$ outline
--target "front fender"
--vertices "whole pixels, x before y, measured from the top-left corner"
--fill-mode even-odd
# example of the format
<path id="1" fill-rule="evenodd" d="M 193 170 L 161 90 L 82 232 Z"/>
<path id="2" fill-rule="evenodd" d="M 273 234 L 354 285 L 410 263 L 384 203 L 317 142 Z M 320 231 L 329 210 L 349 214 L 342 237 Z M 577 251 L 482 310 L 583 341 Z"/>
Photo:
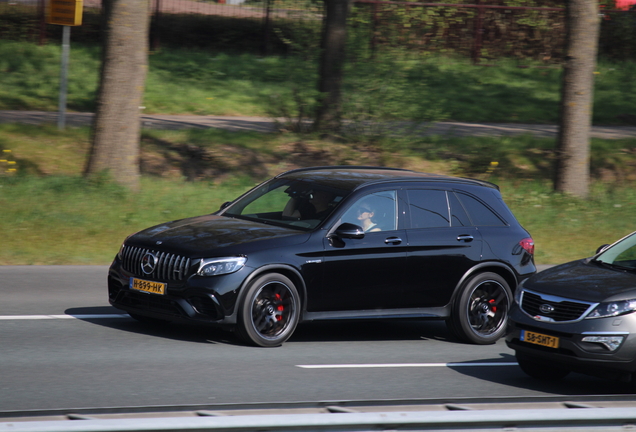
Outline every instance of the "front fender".
<path id="1" fill-rule="evenodd" d="M 300 319 L 302 321 L 306 307 L 307 292 L 304 280 L 299 270 L 292 266 L 287 264 L 270 264 L 258 268 L 255 270 L 244 280 L 239 289 L 239 294 L 232 313 L 231 315 L 226 316 L 224 322 L 228 324 L 237 324 L 239 305 L 241 305 L 245 297 L 247 289 L 245 289 L 252 281 L 263 274 L 277 272 L 289 277 L 296 286 L 300 296 L 301 306 L 301 314 Z"/>

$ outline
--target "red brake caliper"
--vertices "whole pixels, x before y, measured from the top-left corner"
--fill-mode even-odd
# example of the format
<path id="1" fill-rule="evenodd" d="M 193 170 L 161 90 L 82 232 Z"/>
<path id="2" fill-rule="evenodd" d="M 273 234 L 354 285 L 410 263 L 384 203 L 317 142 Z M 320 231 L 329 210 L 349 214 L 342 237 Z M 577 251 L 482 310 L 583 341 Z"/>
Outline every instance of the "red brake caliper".
<path id="1" fill-rule="evenodd" d="M 491 306 L 491 309 L 493 313 L 497 311 L 497 306 L 494 306 L 495 300 L 496 299 L 491 299 L 488 301 Z"/>
<path id="2" fill-rule="evenodd" d="M 281 314 L 276 316 L 277 321 L 283 320 L 282 319 L 282 313 L 284 311 L 284 307 L 281 303 L 277 307 L 277 309 Z M 282 301 L 280 294 L 275 294 L 275 297 L 276 301 L 280 303 Z"/>

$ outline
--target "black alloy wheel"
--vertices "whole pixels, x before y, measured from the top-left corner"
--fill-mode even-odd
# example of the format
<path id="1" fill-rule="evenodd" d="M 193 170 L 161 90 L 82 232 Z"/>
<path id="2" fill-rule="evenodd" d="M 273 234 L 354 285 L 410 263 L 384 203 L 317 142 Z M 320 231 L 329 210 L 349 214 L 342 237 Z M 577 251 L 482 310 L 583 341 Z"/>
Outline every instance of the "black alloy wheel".
<path id="1" fill-rule="evenodd" d="M 295 329 L 299 319 L 300 307 L 300 300 L 297 290 L 292 282 L 286 277 L 277 273 L 270 273 L 256 278 L 247 288 L 247 292 L 241 305 L 239 312 L 238 333 L 246 341 L 251 344 L 263 347 L 270 347 L 279 346 L 291 336 Z"/>
<path id="2" fill-rule="evenodd" d="M 460 295 L 455 303 L 451 316 L 447 323 L 455 335 L 462 341 L 482 345 L 494 343 L 505 334 L 508 316 L 512 298 L 512 293 L 506 281 L 496 273 L 486 272 L 472 277 L 465 284 Z"/>

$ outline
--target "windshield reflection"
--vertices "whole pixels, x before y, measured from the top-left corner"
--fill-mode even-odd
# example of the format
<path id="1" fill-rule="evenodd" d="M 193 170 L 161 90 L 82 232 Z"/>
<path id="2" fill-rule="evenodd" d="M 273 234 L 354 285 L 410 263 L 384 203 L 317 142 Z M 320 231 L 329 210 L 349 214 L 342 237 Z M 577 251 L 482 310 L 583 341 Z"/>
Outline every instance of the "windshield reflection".
<path id="1" fill-rule="evenodd" d="M 595 261 L 610 265 L 614 267 L 629 270 L 636 270 L 636 231 L 616 243 L 604 251 L 595 258 Z"/>
<path id="2" fill-rule="evenodd" d="M 220 214 L 227 216 L 238 217 L 245 219 L 303 230 L 310 230 L 315 228 L 323 222 L 349 193 L 349 191 L 318 183 L 298 180 L 284 179 L 274 179 L 255 188 L 225 209 Z"/>

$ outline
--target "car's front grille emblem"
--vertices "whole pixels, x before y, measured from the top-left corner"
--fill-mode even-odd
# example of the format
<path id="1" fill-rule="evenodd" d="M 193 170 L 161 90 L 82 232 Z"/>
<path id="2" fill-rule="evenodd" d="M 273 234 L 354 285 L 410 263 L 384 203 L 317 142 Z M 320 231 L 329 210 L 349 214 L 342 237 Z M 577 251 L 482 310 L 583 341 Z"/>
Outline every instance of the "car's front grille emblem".
<path id="1" fill-rule="evenodd" d="M 542 304 L 539 308 L 540 311 L 545 314 L 551 314 L 555 309 L 552 305 L 548 304 Z"/>
<path id="2" fill-rule="evenodd" d="M 143 255 L 143 256 L 141 260 L 141 269 L 144 274 L 151 274 L 154 270 L 157 262 L 157 258 L 156 257 L 153 253 L 149 252 L 148 252 Z"/>

